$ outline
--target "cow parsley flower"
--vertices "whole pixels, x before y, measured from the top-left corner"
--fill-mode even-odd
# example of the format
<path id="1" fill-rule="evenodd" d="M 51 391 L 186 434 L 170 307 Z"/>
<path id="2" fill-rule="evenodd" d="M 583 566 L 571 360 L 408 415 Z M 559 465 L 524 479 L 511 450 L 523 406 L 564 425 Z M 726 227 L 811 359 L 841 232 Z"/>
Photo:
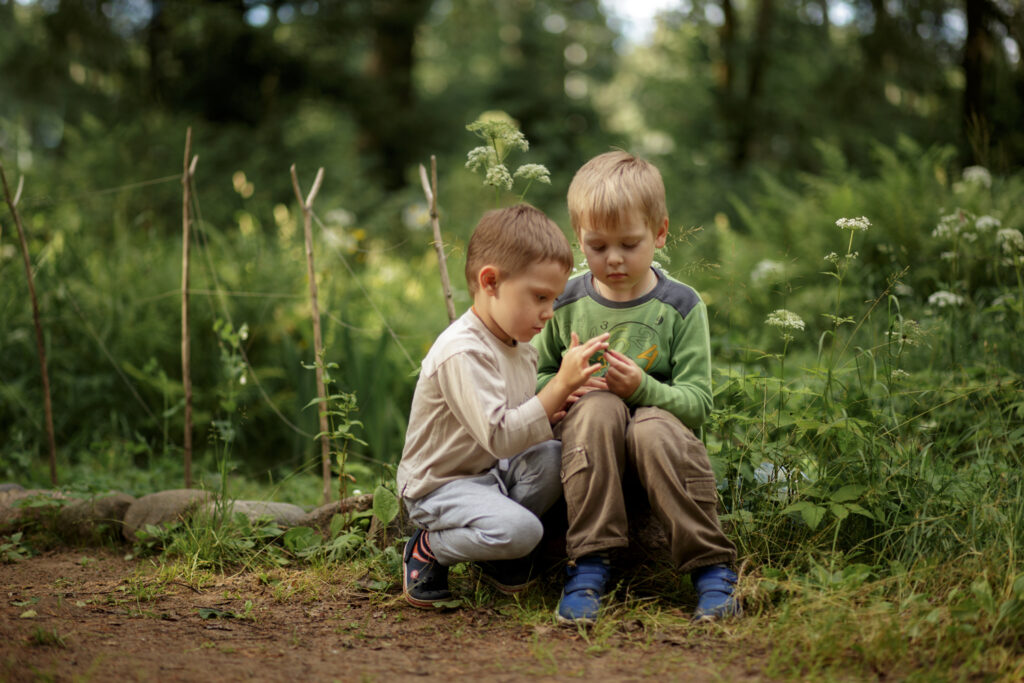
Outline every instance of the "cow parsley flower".
<path id="1" fill-rule="evenodd" d="M 549 170 L 543 164 L 525 164 L 518 167 L 513 176 L 515 178 L 522 178 L 529 181 L 537 181 L 547 184 L 551 183 Z"/>
<path id="2" fill-rule="evenodd" d="M 502 188 L 506 190 L 511 190 L 513 183 L 513 179 L 507 168 L 504 164 L 498 164 L 488 168 L 484 180 L 484 184 Z"/>
<path id="3" fill-rule="evenodd" d="M 975 165 L 964 168 L 962 174 L 962 178 L 965 183 L 984 186 L 986 188 L 990 188 L 992 183 L 992 177 L 990 172 L 983 166 Z"/>
<path id="4" fill-rule="evenodd" d="M 1001 227 L 1001 221 L 993 216 L 984 215 L 977 218 L 975 222 L 975 229 L 980 232 L 986 232 L 991 229 Z"/>
<path id="5" fill-rule="evenodd" d="M 797 314 L 785 309 L 777 309 L 768 315 L 764 322 L 769 326 L 779 328 L 783 330 L 799 330 L 801 331 L 805 329 L 805 323 Z"/>
<path id="6" fill-rule="evenodd" d="M 867 231 L 871 224 L 870 222 L 866 217 L 862 216 L 861 217 L 851 218 L 841 218 L 836 221 L 836 226 L 841 229 L 854 231 L 853 230 Z"/>
<path id="7" fill-rule="evenodd" d="M 961 209 L 958 209 L 952 213 L 940 217 L 939 222 L 932 232 L 932 236 L 941 239 L 952 241 L 960 235 L 966 233 L 973 218 L 971 214 Z"/>
<path id="8" fill-rule="evenodd" d="M 1005 254 L 1012 255 L 1024 253 L 1024 236 L 1019 230 L 1012 228 L 999 229 L 996 235 L 996 239 Z"/>
<path id="9" fill-rule="evenodd" d="M 752 270 L 750 276 L 750 281 L 756 285 L 766 283 L 775 283 L 785 278 L 785 265 L 781 262 L 769 259 L 763 259 L 756 264 Z"/>
<path id="10" fill-rule="evenodd" d="M 928 299 L 928 304 L 943 308 L 949 306 L 959 306 L 963 305 L 964 301 L 963 297 L 948 291 L 940 290 L 930 295 Z"/>

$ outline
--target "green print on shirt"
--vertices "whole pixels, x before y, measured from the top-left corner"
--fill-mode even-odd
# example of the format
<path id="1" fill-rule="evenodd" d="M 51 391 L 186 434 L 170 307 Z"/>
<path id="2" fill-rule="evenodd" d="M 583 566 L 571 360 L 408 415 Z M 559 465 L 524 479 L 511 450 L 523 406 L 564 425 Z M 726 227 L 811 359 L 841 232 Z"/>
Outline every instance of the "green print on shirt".
<path id="1" fill-rule="evenodd" d="M 651 326 L 633 321 L 629 321 L 618 323 L 608 328 L 608 322 L 604 321 L 596 331 L 592 330 L 588 338 L 591 338 L 606 331 L 611 335 L 608 342 L 610 348 L 635 360 L 640 367 L 646 372 L 655 362 L 659 353 L 657 341 L 658 337 L 656 330 Z M 608 365 L 603 352 L 595 355 L 595 362 L 600 362 L 602 367 L 596 374 L 600 376 L 605 374 Z"/>

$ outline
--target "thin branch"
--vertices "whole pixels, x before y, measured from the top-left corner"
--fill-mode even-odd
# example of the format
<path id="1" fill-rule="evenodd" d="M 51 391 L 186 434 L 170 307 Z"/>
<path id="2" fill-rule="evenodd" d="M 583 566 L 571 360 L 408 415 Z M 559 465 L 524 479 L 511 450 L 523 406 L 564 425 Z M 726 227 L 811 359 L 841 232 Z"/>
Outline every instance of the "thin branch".
<path id="1" fill-rule="evenodd" d="M 314 264 L 312 235 L 312 203 L 321 186 L 324 174 L 324 168 L 318 169 L 312 188 L 305 201 L 300 188 L 295 163 L 290 168 L 292 182 L 295 193 L 303 213 L 304 236 L 313 323 L 316 380 L 318 400 L 317 406 L 319 419 L 323 486 L 323 504 L 329 503 L 331 498 L 330 489 L 331 480 L 330 463 L 330 451 L 327 412 L 328 408 L 326 389 L 324 381 L 324 357 L 317 289 Z M 341 498 L 345 497 L 345 479 L 343 471 L 340 478 Z"/>
<path id="2" fill-rule="evenodd" d="M 456 314 L 441 232 L 437 207 L 437 164 L 435 155 L 431 155 L 431 180 L 428 184 L 426 169 L 421 163 L 419 167 L 421 181 L 428 204 L 434 240 L 434 245 L 438 260 L 443 292 L 448 316 L 450 324 L 456 319 Z"/>
<path id="3" fill-rule="evenodd" d="M 190 237 L 190 228 L 191 224 L 190 209 L 191 200 L 190 196 L 191 180 L 199 156 L 191 157 L 192 129 L 188 126 L 183 161 L 183 173 L 181 179 L 183 187 L 182 216 L 182 267 L 181 290 L 181 355 L 184 396 L 184 466 L 185 488 L 192 488 L 192 475 L 191 470 L 193 450 L 192 443 L 192 420 L 193 398 L 190 370 L 189 303 Z"/>
<path id="4" fill-rule="evenodd" d="M 32 308 L 38 354 L 40 364 L 44 403 L 44 410 L 49 452 L 49 466 L 51 482 L 55 488 L 58 484 L 56 464 L 56 449 L 52 410 L 50 385 L 47 366 L 43 331 L 40 319 L 38 301 L 35 289 L 27 240 L 21 218 L 16 208 L 23 186 L 24 176 L 20 179 L 16 195 L 12 197 L 2 163 L 0 161 L 0 182 L 2 182 L 5 198 L 14 220 L 18 234 L 23 257 Z"/>

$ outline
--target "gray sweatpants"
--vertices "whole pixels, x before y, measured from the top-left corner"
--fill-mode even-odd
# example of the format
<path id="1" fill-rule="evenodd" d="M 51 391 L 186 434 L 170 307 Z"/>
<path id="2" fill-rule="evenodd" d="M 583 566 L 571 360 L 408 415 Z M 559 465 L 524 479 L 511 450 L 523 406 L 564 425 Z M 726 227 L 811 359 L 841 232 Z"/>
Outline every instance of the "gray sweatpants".
<path id="1" fill-rule="evenodd" d="M 562 446 L 560 441 L 549 439 L 507 460 L 507 467 L 497 466 L 484 473 L 450 482 L 418 499 L 404 501 L 412 522 L 429 531 L 430 548 L 441 565 L 449 566 L 459 562 L 513 559 L 525 556 L 539 543 L 543 534 L 543 527 L 539 518 L 563 493 L 560 478 Z"/>

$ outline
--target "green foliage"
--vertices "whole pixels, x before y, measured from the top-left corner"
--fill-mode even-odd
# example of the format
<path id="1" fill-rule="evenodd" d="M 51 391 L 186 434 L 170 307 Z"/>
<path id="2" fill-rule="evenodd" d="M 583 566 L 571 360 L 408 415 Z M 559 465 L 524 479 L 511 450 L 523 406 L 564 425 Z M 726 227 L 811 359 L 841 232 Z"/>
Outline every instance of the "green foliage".
<path id="1" fill-rule="evenodd" d="M 23 532 L 15 532 L 6 537 L 0 544 L 0 563 L 6 564 L 16 562 L 25 558 L 31 555 L 31 549 L 22 542 Z"/>

